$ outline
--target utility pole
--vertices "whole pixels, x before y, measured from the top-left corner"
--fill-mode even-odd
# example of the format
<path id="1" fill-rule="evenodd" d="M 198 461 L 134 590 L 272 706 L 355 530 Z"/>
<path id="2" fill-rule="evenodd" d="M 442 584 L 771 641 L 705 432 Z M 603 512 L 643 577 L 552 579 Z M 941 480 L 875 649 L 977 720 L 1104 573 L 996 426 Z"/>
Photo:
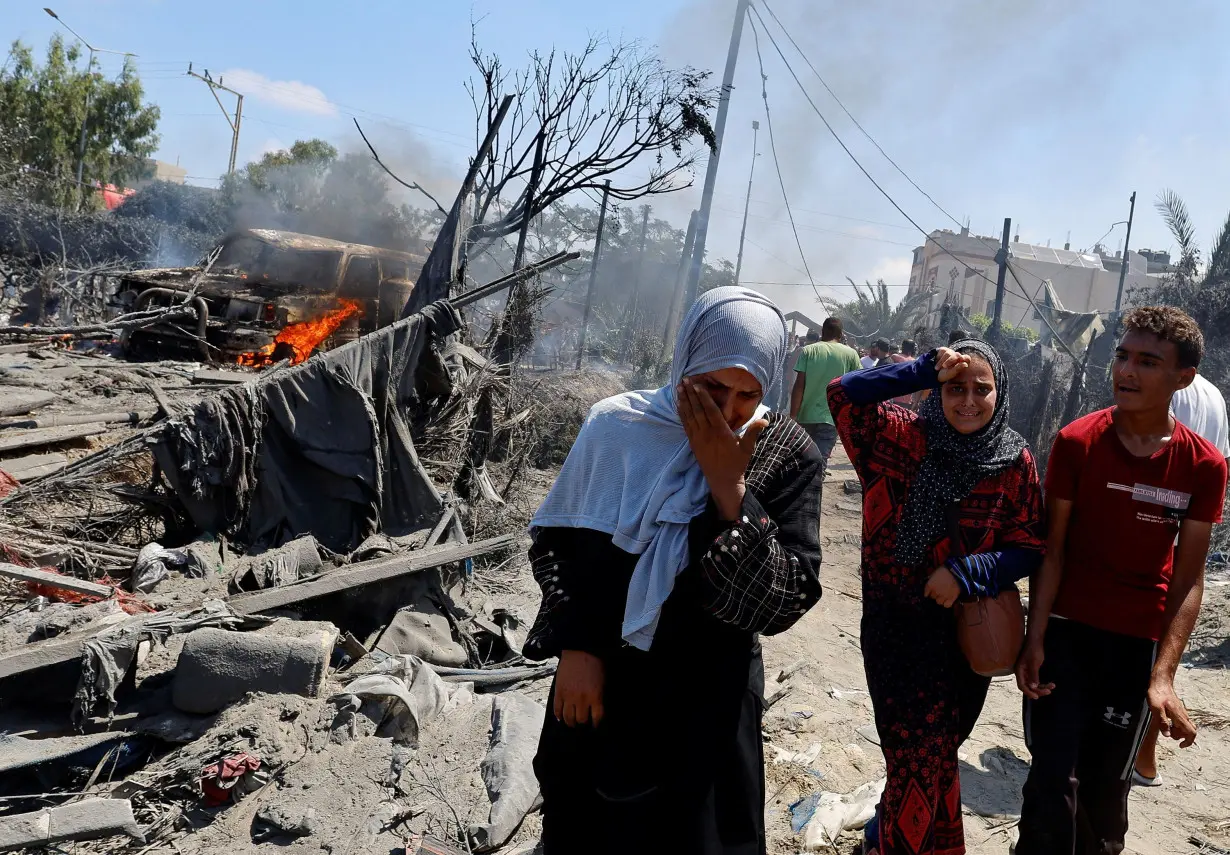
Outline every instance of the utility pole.
<path id="1" fill-rule="evenodd" d="M 95 48 L 70 27 L 50 8 L 44 6 L 44 11 L 61 25 L 86 47 L 89 52 L 87 67 L 87 82 L 84 109 L 78 149 L 78 160 L 76 172 L 76 181 L 79 192 L 79 199 L 84 203 L 85 193 L 83 178 L 84 163 L 87 137 L 87 127 L 93 87 L 93 80 L 94 54 L 99 53 L 107 53 L 119 55 L 126 57 L 137 57 L 134 53 Z"/>
<path id="2" fill-rule="evenodd" d="M 576 365 L 576 370 L 580 370 L 585 352 L 587 327 L 592 305 L 593 291 L 600 258 L 605 220 L 611 183 L 609 179 L 605 181 L 598 222 L 585 305 Z"/>
<path id="3" fill-rule="evenodd" d="M 739 285 L 747 225 L 754 174 L 754 169 L 758 155 L 757 146 L 759 122 L 754 120 L 752 126 L 754 134 L 753 155 L 751 168 L 749 175 L 747 194 L 745 201 L 745 209 L 740 237 L 734 281 L 735 285 Z"/>
<path id="4" fill-rule="evenodd" d="M 994 307 L 994 315 L 991 326 L 988 332 L 988 340 L 993 346 L 997 344 L 1001 333 L 1001 322 L 1009 255 L 1008 251 L 1011 225 L 1011 218 L 1005 218 L 1001 246 L 996 256 L 996 260 L 999 266 Z"/>
<path id="5" fill-rule="evenodd" d="M 1126 274 L 1128 267 L 1128 250 L 1130 243 L 1131 230 L 1134 216 L 1134 209 L 1136 198 L 1136 193 L 1134 190 L 1130 198 L 1130 211 L 1121 264 L 1115 311 L 1116 325 L 1120 314 Z"/>
<path id="6" fill-rule="evenodd" d="M 244 96 L 236 91 L 224 86 L 221 77 L 216 81 L 212 79 L 207 69 L 203 75 L 194 72 L 191 62 L 186 73 L 190 76 L 199 79 L 206 83 L 232 130 L 232 141 L 228 169 L 228 174 L 234 174 L 236 165 Z M 233 116 L 222 103 L 217 94 L 217 89 L 236 96 L 237 101 Z"/>
<path id="7" fill-rule="evenodd" d="M 724 133 L 742 32 L 751 0 L 738 0 L 733 26 L 714 129 L 715 137 L 715 147 L 710 153 L 707 165 L 705 182 L 698 217 L 690 268 L 687 278 L 686 291 L 689 301 L 694 298 L 698 290 L 706 244 L 708 224 L 716 182 L 720 155 L 724 139 Z"/>
<path id="8" fill-rule="evenodd" d="M 681 254 L 664 332 L 661 360 L 667 359 L 672 354 L 676 332 L 683 309 L 683 300 L 688 272 L 697 230 L 699 215 L 698 210 L 693 210 L 690 217 L 689 224 Z"/>
<path id="9" fill-rule="evenodd" d="M 642 210 L 643 216 L 640 237 L 637 271 L 632 292 L 625 315 L 625 329 L 620 356 L 621 360 L 625 359 L 632 340 L 633 327 L 636 322 L 636 317 L 639 291 L 643 277 L 647 239 L 647 231 L 650 212 L 650 206 L 645 205 Z"/>

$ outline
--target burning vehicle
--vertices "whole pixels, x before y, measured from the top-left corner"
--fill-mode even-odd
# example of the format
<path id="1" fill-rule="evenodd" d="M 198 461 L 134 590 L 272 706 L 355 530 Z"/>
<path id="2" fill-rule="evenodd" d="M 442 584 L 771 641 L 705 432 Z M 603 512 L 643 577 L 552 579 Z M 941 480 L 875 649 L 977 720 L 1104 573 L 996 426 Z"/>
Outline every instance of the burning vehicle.
<path id="1" fill-rule="evenodd" d="M 425 257 L 411 253 L 277 230 L 247 229 L 228 234 L 207 257 L 218 254 L 207 271 L 205 261 L 193 267 L 134 270 L 123 274 L 116 297 L 119 308 L 128 311 L 180 304 L 191 295 L 199 317 L 190 324 L 165 323 L 131 332 L 121 339 L 126 353 L 135 356 L 184 352 L 211 362 L 234 363 L 258 367 L 287 359 L 297 365 L 318 348 L 329 349 L 398 320 Z"/>

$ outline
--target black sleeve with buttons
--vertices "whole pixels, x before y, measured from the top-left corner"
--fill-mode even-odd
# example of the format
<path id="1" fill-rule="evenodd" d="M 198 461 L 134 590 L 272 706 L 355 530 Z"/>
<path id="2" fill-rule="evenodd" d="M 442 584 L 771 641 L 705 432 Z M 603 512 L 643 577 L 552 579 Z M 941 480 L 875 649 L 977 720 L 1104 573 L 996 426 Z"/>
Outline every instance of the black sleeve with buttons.
<path id="1" fill-rule="evenodd" d="M 772 413 L 745 475 L 747 490 L 738 520 L 721 521 L 713 503 L 690 524 L 691 562 L 679 577 L 671 600 L 684 597 L 721 622 L 742 631 L 772 635 L 788 629 L 821 598 L 819 524 L 822 458 L 811 439 L 794 421 L 783 415 Z M 540 610 L 525 647 L 526 657 L 543 660 L 570 648 L 601 656 L 622 645 L 621 630 L 628 585 L 637 557 L 614 547 L 609 535 L 586 529 L 547 528 L 538 531 L 529 555 L 535 580 L 543 591 Z"/>

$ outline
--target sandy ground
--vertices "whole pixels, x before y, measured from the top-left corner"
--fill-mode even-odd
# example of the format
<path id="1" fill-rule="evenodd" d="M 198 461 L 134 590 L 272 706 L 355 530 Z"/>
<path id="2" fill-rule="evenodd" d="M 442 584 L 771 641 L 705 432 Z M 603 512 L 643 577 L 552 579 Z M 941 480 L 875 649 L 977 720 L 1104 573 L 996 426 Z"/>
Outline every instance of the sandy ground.
<path id="1" fill-rule="evenodd" d="M 818 788 L 843 794 L 884 774 L 880 749 L 858 733 L 874 722 L 858 645 L 861 606 L 859 574 L 860 495 L 846 495 L 841 484 L 855 477 L 839 446 L 823 500 L 822 523 L 824 598 L 790 632 L 764 641 L 768 693 L 787 683 L 792 690 L 771 708 L 765 719 L 770 854 L 801 852 L 802 839 L 790 831 L 790 804 Z M 1220 667 L 1182 667 L 1178 681 L 1179 693 L 1204 722 L 1196 745 L 1182 752 L 1165 744 L 1158 749 L 1164 785 L 1156 789 L 1136 788 L 1130 799 L 1131 823 L 1127 852 L 1143 855 L 1167 855 L 1198 851 L 1187 839 L 1194 833 L 1230 849 L 1230 673 Z M 960 753 L 967 847 L 972 855 L 1007 852 L 1019 813 L 1021 788 L 1030 759 L 1023 738 L 1020 695 L 1011 679 L 995 680 L 980 721 Z M 819 742 L 819 757 L 811 766 L 822 778 L 796 767 L 771 765 L 775 747 L 800 752 Z M 1205 608 L 1224 609 L 1226 589 L 1212 589 Z M 800 662 L 804 666 L 782 684 L 774 683 L 777 675 Z M 842 839 L 841 855 L 856 852 L 856 835 Z"/>

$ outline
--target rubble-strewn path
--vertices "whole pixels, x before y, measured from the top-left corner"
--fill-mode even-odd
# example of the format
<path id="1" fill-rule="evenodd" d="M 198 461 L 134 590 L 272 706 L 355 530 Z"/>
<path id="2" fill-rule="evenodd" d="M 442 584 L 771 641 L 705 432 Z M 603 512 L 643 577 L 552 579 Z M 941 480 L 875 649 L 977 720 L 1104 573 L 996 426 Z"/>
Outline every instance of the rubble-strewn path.
<path id="1" fill-rule="evenodd" d="M 861 734 L 875 735 L 859 647 L 861 609 L 859 571 L 860 495 L 845 493 L 842 484 L 855 477 L 839 446 L 826 487 L 821 528 L 824 551 L 823 602 L 788 633 L 764 641 L 768 694 L 786 684 L 792 688 L 765 716 L 770 855 L 800 852 L 803 840 L 790 831 L 790 805 L 816 789 L 845 793 L 884 774 L 879 748 Z M 1195 747 L 1182 752 L 1165 744 L 1158 749 L 1165 785 L 1156 789 L 1137 788 L 1131 797 L 1131 825 L 1127 851 L 1139 855 L 1178 855 L 1199 850 L 1187 840 L 1197 834 L 1216 844 L 1230 849 L 1230 671 L 1218 668 L 1181 668 L 1178 685 L 1186 703 L 1203 724 Z M 1020 694 L 1011 678 L 995 680 L 980 721 L 961 753 L 967 847 L 971 855 L 1006 853 L 1019 811 L 1020 791 L 1030 761 L 1022 731 Z M 1204 626 L 1230 617 L 1230 586 L 1206 590 Z M 813 767 L 821 779 L 792 763 L 773 765 L 775 748 L 804 753 L 816 742 L 821 746 Z M 803 666 L 783 683 L 773 682 L 780 673 L 801 662 Z M 841 855 L 854 852 L 855 834 L 842 839 Z M 1215 646 L 1215 638 L 1193 643 Z"/>

